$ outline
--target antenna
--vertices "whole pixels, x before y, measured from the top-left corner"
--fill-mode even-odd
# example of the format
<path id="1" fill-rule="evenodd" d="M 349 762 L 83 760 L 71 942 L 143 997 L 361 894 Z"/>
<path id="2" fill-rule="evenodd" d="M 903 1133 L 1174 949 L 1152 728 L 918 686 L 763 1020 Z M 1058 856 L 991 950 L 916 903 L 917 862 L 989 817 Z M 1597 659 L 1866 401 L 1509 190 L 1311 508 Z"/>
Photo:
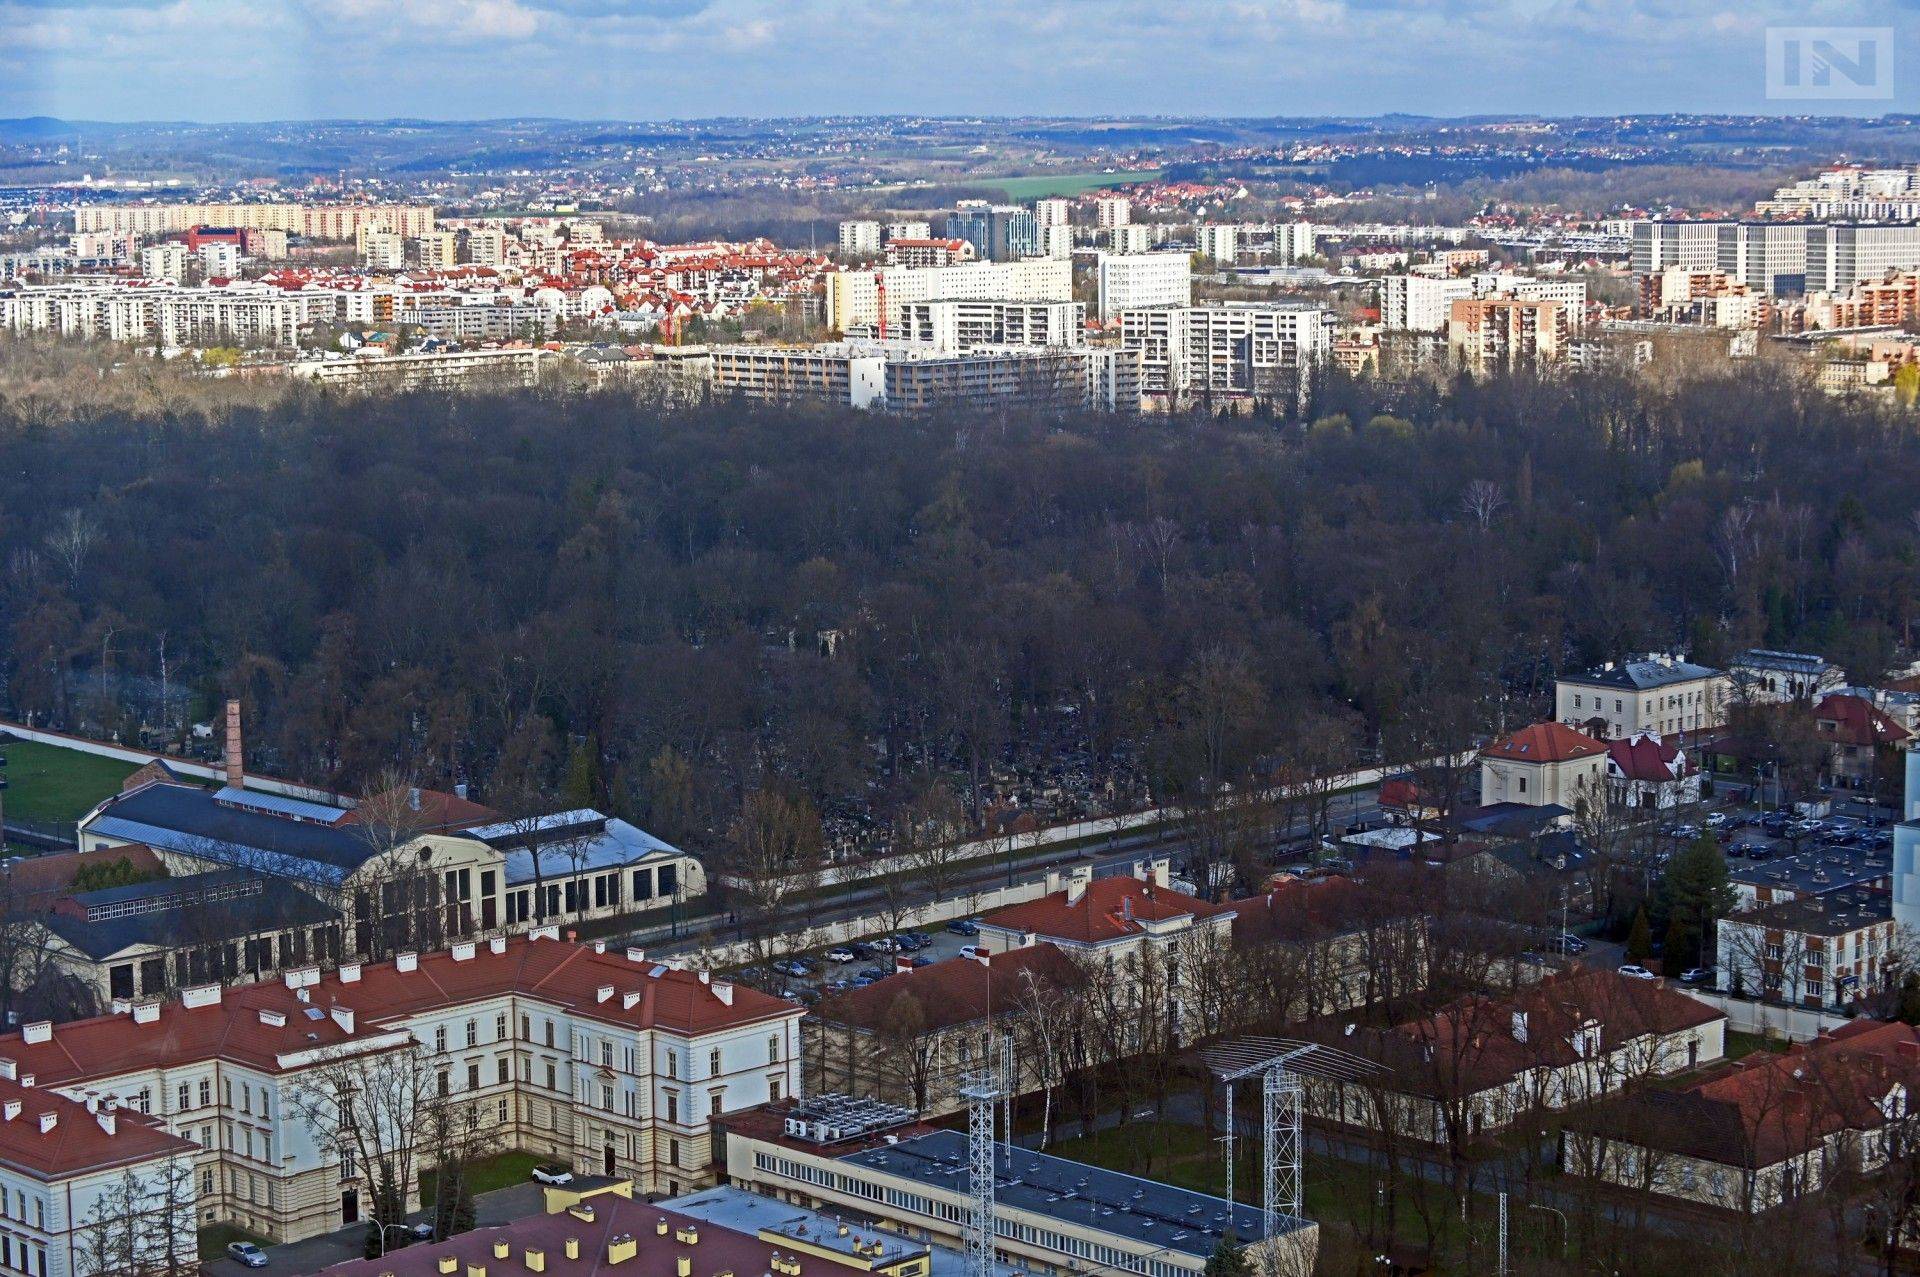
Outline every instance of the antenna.
<path id="1" fill-rule="evenodd" d="M 995 1277 L 995 1201 L 996 1195 L 995 1106 L 1000 1090 L 992 1068 L 963 1075 L 959 1095 L 968 1105 L 970 1215 L 965 1232 L 967 1277 Z"/>

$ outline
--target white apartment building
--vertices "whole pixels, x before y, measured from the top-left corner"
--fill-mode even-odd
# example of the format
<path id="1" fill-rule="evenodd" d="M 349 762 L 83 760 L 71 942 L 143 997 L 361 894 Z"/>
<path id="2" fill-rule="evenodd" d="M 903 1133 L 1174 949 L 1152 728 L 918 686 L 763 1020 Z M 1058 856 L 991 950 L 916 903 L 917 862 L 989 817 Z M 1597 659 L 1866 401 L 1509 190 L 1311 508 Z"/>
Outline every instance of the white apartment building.
<path id="1" fill-rule="evenodd" d="M 1862 281 L 1879 281 L 1890 271 L 1920 268 L 1920 225 L 1890 225 L 1815 224 L 1805 228 L 1805 288 L 1808 293 L 1842 294 Z"/>
<path id="2" fill-rule="evenodd" d="M 507 236 L 502 228 L 475 228 L 465 232 L 465 258 L 471 264 L 485 266 L 499 266 L 505 263 Z"/>
<path id="3" fill-rule="evenodd" d="M 672 1194 L 713 1181 L 712 1119 L 792 1095 L 800 1084 L 799 1006 L 710 975 L 649 961 L 636 949 L 621 957 L 557 939 L 550 927 L 526 939 L 465 942 L 446 952 L 347 966 L 323 976 L 316 967 L 290 971 L 279 981 L 188 989 L 178 1001 L 136 1003 L 114 1014 L 54 1026 L 40 1021 L 0 1040 L 0 1080 L 84 1096 L 109 1111 L 127 1109 L 192 1145 L 198 1222 L 229 1222 L 278 1241 L 307 1237 L 363 1220 L 372 1202 L 368 1168 L 313 1115 L 325 1109 L 341 1073 L 377 1078 L 394 1070 L 421 1071 L 422 1094 L 446 1098 L 485 1132 L 489 1148 L 527 1150 L 593 1173 L 631 1178 L 644 1191 Z M 128 1140 L 130 1153 L 152 1146 Z"/>
<path id="4" fill-rule="evenodd" d="M 1316 253 L 1317 231 L 1312 222 L 1277 223 L 1272 229 L 1274 257 L 1282 264 L 1293 264 Z"/>
<path id="5" fill-rule="evenodd" d="M 1036 201 L 1034 209 L 1036 223 L 1039 227 L 1068 226 L 1071 222 L 1072 201 L 1064 198 L 1047 198 Z"/>
<path id="6" fill-rule="evenodd" d="M 1098 258 L 1097 271 L 1099 312 L 1102 320 L 1110 320 L 1125 310 L 1166 306 L 1185 306 L 1191 303 L 1191 259 L 1184 253 L 1103 254 Z"/>
<path id="7" fill-rule="evenodd" d="M 931 222 L 924 220 L 900 220 L 885 223 L 884 238 L 888 241 L 895 239 L 916 239 L 923 240 L 931 237 Z"/>
<path id="8" fill-rule="evenodd" d="M 242 257 L 239 244 L 223 241 L 212 241 L 201 244 L 196 251 L 206 278 L 236 279 L 240 276 Z"/>
<path id="9" fill-rule="evenodd" d="M 1203 223 L 1196 226 L 1196 250 L 1222 267 L 1231 267 L 1236 261 L 1244 228 L 1233 224 L 1213 224 Z"/>
<path id="10" fill-rule="evenodd" d="M 1471 298 L 1474 294 L 1472 281 L 1464 278 L 1441 278 L 1410 274 L 1383 277 L 1376 282 L 1382 329 L 1389 331 L 1442 332 L 1446 327 L 1453 301 Z"/>
<path id="11" fill-rule="evenodd" d="M 1037 231 L 1041 256 L 1059 259 L 1068 259 L 1072 257 L 1074 242 L 1073 228 L 1065 223 L 1040 227 Z"/>
<path id="12" fill-rule="evenodd" d="M 76 232 L 107 231 L 157 235 L 183 232 L 198 226 L 227 227 L 249 230 L 277 230 L 314 239 L 341 241 L 354 240 L 362 227 L 391 230 L 405 237 L 416 237 L 434 228 L 434 212 L 431 206 L 410 205 L 225 203 L 107 204 L 81 206 L 74 211 Z"/>
<path id="13" fill-rule="evenodd" d="M 872 220 L 844 220 L 839 223 L 839 251 L 844 256 L 877 256 L 882 247 L 882 223 Z"/>
<path id="14" fill-rule="evenodd" d="M 181 283 L 185 281 L 188 258 L 188 252 L 184 244 L 175 241 L 142 247 L 139 255 L 140 273 L 143 278 Z"/>
<path id="15" fill-rule="evenodd" d="M 827 327 L 843 332 L 875 326 L 880 318 L 881 289 L 884 283 L 888 327 L 897 330 L 903 307 L 910 302 L 936 300 L 997 300 L 1031 302 L 1072 301 L 1072 268 L 1070 260 L 1035 258 L 1011 262 L 972 262 L 942 267 L 842 271 L 825 274 Z"/>
<path id="16" fill-rule="evenodd" d="M 1155 242 L 1156 227 L 1149 224 L 1124 223 L 1106 229 L 1104 233 L 1108 251 L 1115 254 L 1140 254 L 1150 252 Z"/>
<path id="17" fill-rule="evenodd" d="M 1084 343 L 1085 306 L 1077 302 L 1013 302 L 993 300 L 947 300 L 907 303 L 903 308 L 898 338 L 948 351 L 965 351 L 981 346 L 1079 346 Z"/>
<path id="18" fill-rule="evenodd" d="M 1096 221 L 1097 227 L 1104 229 L 1131 224 L 1132 207 L 1130 198 L 1118 195 L 1102 195 L 1095 199 Z"/>
<path id="19" fill-rule="evenodd" d="M 336 297 L 322 292 L 291 292 L 256 284 L 239 284 L 221 288 L 187 288 L 168 285 L 82 285 L 21 288 L 10 293 L 0 291 L 0 330 L 17 334 L 36 332 L 178 348 L 210 343 L 289 347 L 295 345 L 301 330 L 314 322 L 335 318 Z"/>
<path id="20" fill-rule="evenodd" d="M 1296 375 L 1327 360 L 1331 353 L 1336 318 L 1331 311 L 1311 304 L 1234 302 L 1209 305 L 1128 309 L 1120 314 L 1122 346 L 1140 352 L 1142 394 L 1180 401 L 1195 395 L 1260 396 L 1298 390 Z"/>
<path id="21" fill-rule="evenodd" d="M 428 270 L 448 270 L 458 264 L 458 236 L 452 231 L 434 231 L 421 236 L 415 241 L 417 261 L 421 268 Z"/>
<path id="22" fill-rule="evenodd" d="M 1720 271 L 1766 295 L 1799 292 L 1843 293 L 1862 280 L 1878 280 L 1888 271 L 1920 267 L 1920 226 L 1824 222 L 1780 223 L 1756 222 L 1647 222 L 1635 223 L 1631 263 L 1636 274 L 1654 274 L 1676 265 L 1691 271 Z"/>
<path id="23" fill-rule="evenodd" d="M 405 240 L 399 233 L 385 230 L 363 230 L 358 237 L 358 246 L 361 265 L 372 270 L 397 271 L 405 267 Z"/>

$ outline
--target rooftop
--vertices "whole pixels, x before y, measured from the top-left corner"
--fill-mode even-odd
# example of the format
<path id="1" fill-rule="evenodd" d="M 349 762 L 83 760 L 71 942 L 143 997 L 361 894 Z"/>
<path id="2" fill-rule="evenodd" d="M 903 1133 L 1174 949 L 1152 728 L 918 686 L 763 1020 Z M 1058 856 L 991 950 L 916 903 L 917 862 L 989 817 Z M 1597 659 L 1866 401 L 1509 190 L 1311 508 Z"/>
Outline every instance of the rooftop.
<path id="1" fill-rule="evenodd" d="M 1498 739 L 1483 748 L 1482 757 L 1500 760 L 1541 763 L 1554 763 L 1596 756 L 1605 752 L 1606 745 L 1560 722 L 1540 722 Z"/>
<path id="2" fill-rule="evenodd" d="M 876 1031 L 887 1023 L 899 998 L 915 1000 L 926 1029 L 941 1029 L 985 1019 L 996 1013 L 1019 1009 L 1024 999 L 1079 987 L 1087 979 L 1074 961 L 1052 944 L 1040 943 L 983 958 L 954 957 L 919 968 L 901 970 L 870 985 L 831 995 L 815 1006 L 812 1013 L 818 1019 Z"/>
<path id="3" fill-rule="evenodd" d="M 1890 887 L 1891 857 L 1890 849 L 1822 845 L 1783 858 L 1759 862 L 1729 861 L 1729 879 L 1734 883 L 1809 896 L 1817 896 L 1867 886 Z"/>
<path id="4" fill-rule="evenodd" d="M 1561 675 L 1558 681 L 1585 685 L 1643 691 L 1717 676 L 1721 671 L 1688 662 L 1672 655 L 1651 654 L 1645 657 L 1619 662 L 1608 662 L 1599 667 L 1582 672 Z"/>
<path id="5" fill-rule="evenodd" d="M 1069 885 L 1037 899 L 997 910 L 979 919 L 980 925 L 1057 940 L 1082 943 L 1102 943 L 1145 932 L 1150 924 L 1187 919 L 1207 919 L 1226 912 L 1224 906 L 1203 901 L 1160 883 L 1130 875 L 1117 875 Z"/>
<path id="6" fill-rule="evenodd" d="M 90 957 L 100 959 L 140 946 L 172 947 L 208 943 L 337 921 L 338 913 L 287 880 L 250 875 L 245 870 L 224 870 L 75 894 L 55 903 L 54 911 L 40 920 L 47 929 Z M 195 910 L 189 921 L 180 915 L 187 909 Z"/>
<path id="7" fill-rule="evenodd" d="M 996 1199 L 1001 1207 L 1023 1211 L 1199 1257 L 1210 1256 L 1227 1231 L 1243 1239 L 1261 1236 L 1263 1223 L 1261 1210 L 1170 1185 L 1003 1144 L 996 1146 Z M 840 1161 L 966 1196 L 968 1174 L 967 1137 L 960 1132 L 940 1130 L 843 1156 Z M 1300 1227 L 1308 1221 L 1294 1219 L 1289 1227 Z"/>

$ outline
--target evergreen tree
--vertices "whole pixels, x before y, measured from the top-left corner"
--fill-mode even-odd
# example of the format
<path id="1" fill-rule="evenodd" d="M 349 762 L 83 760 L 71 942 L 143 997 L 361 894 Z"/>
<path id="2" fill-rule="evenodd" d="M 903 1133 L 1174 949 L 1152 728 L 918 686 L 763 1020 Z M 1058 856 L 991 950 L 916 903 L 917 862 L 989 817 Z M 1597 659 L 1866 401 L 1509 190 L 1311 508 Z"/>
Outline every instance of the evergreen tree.
<path id="1" fill-rule="evenodd" d="M 1654 923 L 1663 926 L 1667 942 L 1665 953 L 1667 967 L 1677 969 L 1697 964 L 1700 952 L 1708 946 L 1714 923 L 1732 909 L 1734 898 L 1723 853 L 1712 833 L 1703 833 L 1674 856 L 1660 882 L 1654 904 Z"/>
<path id="2" fill-rule="evenodd" d="M 1643 963 L 1651 956 L 1652 950 L 1651 930 L 1645 907 L 1636 910 L 1625 946 L 1625 957 L 1629 963 Z"/>
<path id="3" fill-rule="evenodd" d="M 1253 1277 L 1253 1269 L 1233 1234 L 1230 1230 L 1223 1236 L 1204 1266 L 1203 1277 Z"/>

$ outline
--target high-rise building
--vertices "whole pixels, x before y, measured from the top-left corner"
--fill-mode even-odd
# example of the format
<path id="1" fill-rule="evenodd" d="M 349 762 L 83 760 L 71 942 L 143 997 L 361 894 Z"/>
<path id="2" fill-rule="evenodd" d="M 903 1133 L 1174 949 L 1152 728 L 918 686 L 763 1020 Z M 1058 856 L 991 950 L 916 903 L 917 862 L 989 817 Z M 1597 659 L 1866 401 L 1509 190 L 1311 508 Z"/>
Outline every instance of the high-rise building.
<path id="1" fill-rule="evenodd" d="M 139 253 L 140 274 L 145 278 L 169 280 L 178 283 L 185 281 L 188 255 L 185 245 L 177 242 L 169 242 L 144 246 Z"/>
<path id="2" fill-rule="evenodd" d="M 362 264 L 369 269 L 380 270 L 399 270 L 405 266 L 405 241 L 399 232 L 363 229 L 358 234 L 359 253 Z"/>
<path id="3" fill-rule="evenodd" d="M 1095 199 L 1096 217 L 1096 225 L 1103 229 L 1130 224 L 1131 220 L 1131 201 L 1128 197 L 1117 195 L 1102 195 Z"/>
<path id="4" fill-rule="evenodd" d="M 1880 281 L 1890 272 L 1920 268 L 1920 225 L 1863 225 L 1837 224 L 1816 224 L 1807 228 L 1804 272 L 1806 292 L 1836 294 L 1847 292 L 1858 283 Z"/>
<path id="5" fill-rule="evenodd" d="M 1316 250 L 1316 228 L 1312 222 L 1277 223 L 1273 228 L 1273 248 L 1275 259 L 1284 264 L 1292 264 L 1313 255 Z"/>
<path id="6" fill-rule="evenodd" d="M 1499 370 L 1519 368 L 1558 360 L 1569 335 L 1566 308 L 1558 301 L 1509 297 L 1455 299 L 1451 306 L 1448 328 L 1449 349 L 1459 365 L 1475 376 L 1485 376 Z"/>
<path id="7" fill-rule="evenodd" d="M 875 256 L 882 250 L 882 223 L 871 220 L 846 220 L 839 223 L 839 246 L 842 256 Z"/>
<path id="8" fill-rule="evenodd" d="M 1101 254 L 1097 268 L 1099 312 L 1104 321 L 1126 310 L 1139 308 L 1188 305 L 1191 301 L 1191 260 L 1184 252 L 1165 253 Z"/>
<path id="9" fill-rule="evenodd" d="M 482 266 L 499 266 L 505 262 L 506 233 L 503 229 L 485 227 L 471 229 L 461 232 L 463 246 L 459 255 L 461 261 Z"/>
<path id="10" fill-rule="evenodd" d="M 1376 282 L 1382 329 L 1389 331 L 1440 332 L 1446 327 L 1453 301 L 1473 297 L 1472 281 L 1462 278 L 1443 278 L 1418 275 L 1384 276 Z"/>
<path id="11" fill-rule="evenodd" d="M 240 275 L 241 265 L 241 252 L 238 244 L 231 241 L 210 241 L 200 245 L 196 252 L 207 278 L 234 279 Z"/>
<path id="12" fill-rule="evenodd" d="M 897 332 L 903 306 L 910 302 L 934 300 L 995 300 L 1015 302 L 1072 301 L 1072 267 L 1069 261 L 1037 257 L 1015 262 L 973 262 L 941 267 L 838 271 L 826 274 L 826 326 L 843 333 L 878 325 L 883 283 L 888 327 Z"/>
<path id="13" fill-rule="evenodd" d="M 898 220 L 886 224 L 884 228 L 884 240 L 890 242 L 896 239 L 923 240 L 931 237 L 931 224 L 924 220 Z"/>
<path id="14" fill-rule="evenodd" d="M 1203 256 L 1224 267 L 1231 267 L 1236 261 L 1242 228 L 1232 224 L 1203 224 L 1196 226 L 1196 249 Z"/>
<path id="15" fill-rule="evenodd" d="M 1153 249 L 1155 228 L 1147 224 L 1134 224 L 1128 223 L 1107 228 L 1104 233 L 1108 251 L 1117 254 L 1145 254 Z"/>
<path id="16" fill-rule="evenodd" d="M 1039 227 L 1033 211 L 1015 206 L 965 206 L 948 215 L 946 233 L 951 238 L 965 239 L 973 245 L 979 259 L 1000 262 L 1014 261 L 1040 255 Z"/>
<path id="17" fill-rule="evenodd" d="M 457 264 L 458 252 L 458 236 L 451 231 L 433 231 L 419 237 L 416 241 L 417 260 L 421 268 L 429 270 L 449 270 Z"/>
<path id="18" fill-rule="evenodd" d="M 1042 228 L 1070 225 L 1071 219 L 1072 201 L 1062 198 L 1047 198 L 1036 201 L 1034 208 L 1036 222 Z"/>
<path id="19" fill-rule="evenodd" d="M 1231 396 L 1289 396 L 1301 390 L 1298 375 L 1329 358 L 1336 321 L 1332 311 L 1308 303 L 1232 303 L 1125 310 L 1120 316 L 1123 348 L 1140 351 L 1142 393 L 1178 402 L 1199 394 Z"/>

